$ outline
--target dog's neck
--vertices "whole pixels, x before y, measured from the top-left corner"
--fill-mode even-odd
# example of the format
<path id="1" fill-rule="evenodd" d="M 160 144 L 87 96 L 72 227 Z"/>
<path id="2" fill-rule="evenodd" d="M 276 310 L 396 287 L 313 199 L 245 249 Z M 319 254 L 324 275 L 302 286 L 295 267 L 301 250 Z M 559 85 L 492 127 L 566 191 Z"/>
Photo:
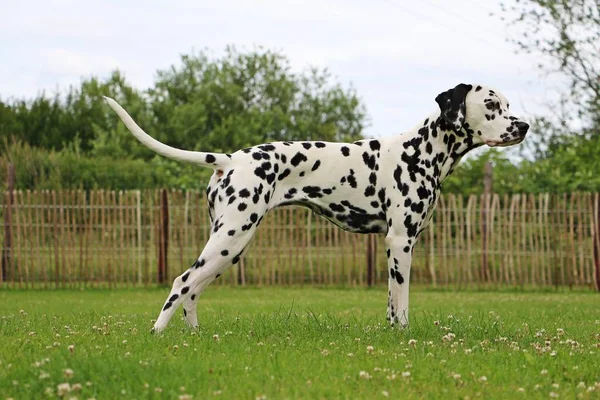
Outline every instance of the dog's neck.
<path id="1" fill-rule="evenodd" d="M 451 125 L 446 122 L 438 112 L 431 115 L 415 128 L 417 134 L 416 138 L 420 138 L 422 140 L 416 140 L 418 151 L 414 153 L 422 159 L 418 163 L 423 164 L 427 167 L 429 162 L 434 170 L 434 175 L 436 181 L 432 182 L 436 187 L 440 187 L 442 183 L 454 170 L 464 155 L 468 152 L 482 145 L 484 143 L 474 143 L 473 131 L 469 131 L 468 125 L 464 127 L 459 131 L 453 130 Z"/>

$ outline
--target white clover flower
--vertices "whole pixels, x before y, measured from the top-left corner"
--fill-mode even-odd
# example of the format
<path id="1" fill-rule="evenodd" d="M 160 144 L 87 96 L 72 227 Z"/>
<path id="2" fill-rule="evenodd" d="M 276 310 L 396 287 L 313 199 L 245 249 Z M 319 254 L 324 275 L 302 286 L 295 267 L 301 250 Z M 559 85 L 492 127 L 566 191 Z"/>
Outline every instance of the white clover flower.
<path id="1" fill-rule="evenodd" d="M 69 393 L 71 391 L 71 387 L 69 383 L 62 383 L 57 386 L 57 392 L 58 396 L 62 397 Z"/>

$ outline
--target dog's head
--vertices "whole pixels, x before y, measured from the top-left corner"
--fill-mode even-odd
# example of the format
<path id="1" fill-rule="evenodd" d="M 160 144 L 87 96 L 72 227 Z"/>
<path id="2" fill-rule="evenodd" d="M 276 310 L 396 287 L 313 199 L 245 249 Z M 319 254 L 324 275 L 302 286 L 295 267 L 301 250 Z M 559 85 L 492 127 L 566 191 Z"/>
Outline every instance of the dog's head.
<path id="1" fill-rule="evenodd" d="M 472 136 L 475 144 L 484 143 L 491 147 L 500 146 L 508 146 L 522 142 L 529 128 L 528 124 L 513 115 L 509 109 L 509 102 L 501 93 L 488 87 L 459 84 L 454 88 L 439 94 L 435 99 L 440 108 L 443 121 L 448 124 L 450 128 L 457 132 L 463 131 Z"/>

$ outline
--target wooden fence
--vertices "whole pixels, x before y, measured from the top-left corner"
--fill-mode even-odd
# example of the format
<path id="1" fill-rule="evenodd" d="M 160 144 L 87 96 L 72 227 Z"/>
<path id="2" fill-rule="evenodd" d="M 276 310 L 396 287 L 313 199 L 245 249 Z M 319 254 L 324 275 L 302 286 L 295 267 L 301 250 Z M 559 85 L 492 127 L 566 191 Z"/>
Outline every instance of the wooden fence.
<path id="1" fill-rule="evenodd" d="M 1 204 L 4 233 L 2 237 L 2 287 L 102 287 L 144 285 L 170 282 L 196 260 L 210 233 L 204 192 L 192 191 L 98 191 L 6 191 Z M 461 197 L 450 194 L 441 197 L 430 227 L 422 234 L 414 253 L 411 281 L 430 285 L 477 286 L 549 287 L 562 285 L 595 288 L 600 286 L 599 194 L 575 193 L 567 195 L 496 195 Z M 259 228 L 246 258 L 220 278 L 217 284 L 270 285 L 293 285 L 316 284 L 353 285 L 383 284 L 388 281 L 383 236 L 351 234 L 299 207 L 287 207 L 270 211 Z"/>

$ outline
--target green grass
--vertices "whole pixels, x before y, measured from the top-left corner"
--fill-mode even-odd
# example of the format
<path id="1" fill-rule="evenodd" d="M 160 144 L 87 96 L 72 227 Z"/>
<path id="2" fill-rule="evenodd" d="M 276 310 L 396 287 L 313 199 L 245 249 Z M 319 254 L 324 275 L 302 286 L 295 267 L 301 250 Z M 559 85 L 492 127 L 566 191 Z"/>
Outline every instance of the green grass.
<path id="1" fill-rule="evenodd" d="M 193 332 L 184 327 L 180 310 L 162 335 L 149 335 L 149 330 L 169 290 L 0 291 L 0 399 L 56 398 L 58 385 L 68 382 L 73 389 L 65 398 L 176 398 L 190 394 L 193 398 L 254 399 L 265 395 L 267 399 L 326 398 L 432 398 L 455 399 L 463 398 L 508 399 L 598 397 L 600 393 L 600 303 L 599 294 L 576 292 L 461 292 L 424 290 L 412 286 L 410 330 L 398 331 L 384 323 L 387 289 L 209 288 L 199 303 L 200 331 Z"/>

